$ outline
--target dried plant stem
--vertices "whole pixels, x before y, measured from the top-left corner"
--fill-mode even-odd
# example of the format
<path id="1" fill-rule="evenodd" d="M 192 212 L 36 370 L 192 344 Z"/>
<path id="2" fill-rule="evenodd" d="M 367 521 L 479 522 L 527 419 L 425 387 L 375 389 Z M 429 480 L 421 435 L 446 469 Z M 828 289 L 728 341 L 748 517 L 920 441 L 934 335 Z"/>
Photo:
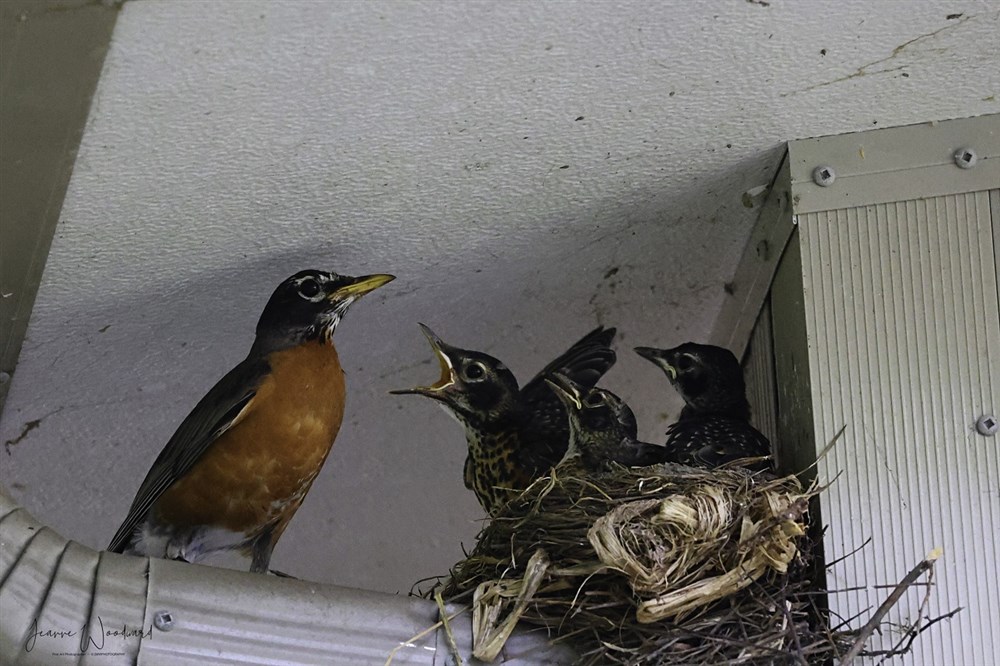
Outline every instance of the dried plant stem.
<path id="1" fill-rule="evenodd" d="M 443 615 L 441 620 L 396 646 L 390 652 L 385 662 L 384 666 L 391 666 L 391 663 L 397 653 L 405 647 L 412 646 L 414 642 L 422 639 L 462 613 L 468 611 L 466 607 L 448 616 Z"/>
<path id="2" fill-rule="evenodd" d="M 858 655 L 864 650 L 864 646 L 876 630 L 882 623 L 883 619 L 911 585 L 921 576 L 933 567 L 934 562 L 941 556 L 941 549 L 934 549 L 927 557 L 913 568 L 895 587 L 893 591 L 878 608 L 867 623 L 860 630 L 852 646 L 840 661 L 838 666 L 849 666 Z"/>
<path id="3" fill-rule="evenodd" d="M 463 661 L 455 638 L 450 626 L 450 622 L 440 590 L 435 591 L 435 600 L 437 604 L 443 627 L 449 647 L 455 659 L 456 666 L 463 666 Z"/>
<path id="4" fill-rule="evenodd" d="M 860 632 L 845 625 L 831 630 L 816 604 L 820 594 L 812 581 L 814 544 L 806 529 L 809 501 L 825 488 L 815 484 L 805 490 L 795 477 L 778 478 L 737 468 L 706 470 L 668 464 L 641 469 L 617 467 L 605 474 L 590 475 L 573 468 L 559 468 L 521 493 L 483 527 L 473 552 L 456 564 L 436 594 L 441 601 L 472 600 L 474 657 L 490 660 L 498 655 L 517 623 L 541 626 L 576 649 L 580 664 L 727 666 L 802 666 L 847 656 L 842 665 L 857 656 L 888 610 L 934 561 L 930 557 L 904 580 Z M 910 629 L 909 641 L 892 649 L 892 655 L 906 651 L 915 636 L 937 620 Z"/>

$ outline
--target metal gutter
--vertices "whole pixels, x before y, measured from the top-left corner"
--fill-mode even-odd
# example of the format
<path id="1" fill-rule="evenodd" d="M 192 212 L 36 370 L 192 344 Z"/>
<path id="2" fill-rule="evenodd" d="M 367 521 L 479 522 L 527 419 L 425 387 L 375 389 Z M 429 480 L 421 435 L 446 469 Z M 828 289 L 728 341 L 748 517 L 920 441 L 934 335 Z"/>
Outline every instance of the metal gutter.
<path id="1" fill-rule="evenodd" d="M 66 539 L 37 521 L 0 489 L 0 664 L 165 664 L 387 664 L 417 664 L 438 666 L 455 663 L 442 628 L 432 629 L 439 619 L 436 604 L 420 599 L 169 561 L 98 552 Z M 506 664 L 573 663 L 573 654 L 563 646 L 552 646 L 543 632 L 515 632 L 498 661 Z M 467 611 L 449 621 L 463 663 L 472 660 L 471 616 Z M 462 609 L 450 606 L 449 615 Z"/>

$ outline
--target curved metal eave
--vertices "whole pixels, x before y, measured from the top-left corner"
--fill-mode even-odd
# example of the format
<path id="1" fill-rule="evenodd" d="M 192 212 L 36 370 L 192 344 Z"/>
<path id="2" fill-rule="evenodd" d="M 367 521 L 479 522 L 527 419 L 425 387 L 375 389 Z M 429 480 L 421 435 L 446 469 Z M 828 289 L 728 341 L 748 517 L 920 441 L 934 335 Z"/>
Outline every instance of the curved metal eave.
<path id="1" fill-rule="evenodd" d="M 169 561 L 98 552 L 67 540 L 36 520 L 0 489 L 0 663 L 7 664 L 294 664 L 384 664 L 395 649 L 392 664 L 454 664 L 443 629 L 412 639 L 438 622 L 438 606 L 425 600 Z M 521 632 L 512 636 L 499 660 L 509 664 L 572 663 L 573 655 L 567 648 L 552 646 L 542 632 Z M 471 620 L 467 612 L 452 619 L 451 628 L 463 661 L 471 660 Z M 154 625 L 154 616 L 162 610 L 169 614 L 173 624 L 167 632 Z"/>

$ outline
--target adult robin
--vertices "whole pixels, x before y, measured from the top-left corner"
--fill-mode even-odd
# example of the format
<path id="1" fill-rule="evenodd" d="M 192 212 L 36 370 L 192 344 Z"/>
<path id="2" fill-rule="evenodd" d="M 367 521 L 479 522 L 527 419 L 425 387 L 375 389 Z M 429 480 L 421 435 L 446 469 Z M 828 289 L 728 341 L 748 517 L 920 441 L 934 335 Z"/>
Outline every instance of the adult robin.
<path id="1" fill-rule="evenodd" d="M 666 446 L 675 461 L 689 465 L 713 467 L 739 459 L 757 458 L 750 466 L 759 469 L 769 469 L 770 444 L 766 437 L 750 424 L 750 407 L 741 366 L 733 353 L 721 347 L 688 342 L 672 349 L 637 347 L 636 352 L 662 369 L 684 400 L 685 405 L 677 421 L 668 428 Z"/>
<path id="2" fill-rule="evenodd" d="M 638 440 L 636 419 L 631 409 L 620 397 L 608 390 L 598 387 L 586 389 L 561 373 L 555 372 L 545 379 L 566 406 L 570 431 L 569 446 L 563 462 L 578 461 L 588 473 L 606 471 L 615 463 L 625 466 L 648 466 L 669 460 L 668 448 Z"/>
<path id="3" fill-rule="evenodd" d="M 150 468 L 108 550 L 196 562 L 213 552 L 237 550 L 252 558 L 250 571 L 266 573 L 273 548 L 302 501 L 329 454 L 343 419 L 345 392 L 343 373 L 332 336 L 343 315 L 355 300 L 395 278 L 385 274 L 352 277 L 316 270 L 303 270 L 283 281 L 270 297 L 256 326 L 256 337 L 247 357 L 228 373 L 206 394 L 180 425 Z"/>
<path id="4" fill-rule="evenodd" d="M 447 344 L 425 325 L 419 324 L 440 362 L 441 377 L 434 385 L 391 391 L 397 394 L 420 394 L 441 402 L 464 427 L 468 446 L 468 454 L 464 469 L 465 486 L 472 490 L 485 510 L 492 515 L 517 492 L 524 489 L 563 458 L 569 442 L 569 429 L 565 407 L 544 379 L 557 370 L 584 387 L 592 387 L 615 362 L 615 352 L 609 347 L 616 330 L 598 327 L 549 364 L 521 389 L 510 370 L 499 360 L 485 353 L 457 348 Z"/>

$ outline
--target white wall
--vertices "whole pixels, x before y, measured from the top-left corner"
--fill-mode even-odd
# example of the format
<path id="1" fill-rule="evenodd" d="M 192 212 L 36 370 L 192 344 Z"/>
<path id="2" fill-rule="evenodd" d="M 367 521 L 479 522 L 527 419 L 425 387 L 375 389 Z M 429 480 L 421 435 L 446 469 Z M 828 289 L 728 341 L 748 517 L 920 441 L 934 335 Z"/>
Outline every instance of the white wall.
<path id="1" fill-rule="evenodd" d="M 509 3 L 126 2 L 108 55 L 0 430 L 6 448 L 1 481 L 28 509 L 62 533 L 94 548 L 107 545 L 148 466 L 181 419 L 215 380 L 245 355 L 259 311 L 277 281 L 309 265 L 351 273 L 389 271 L 400 279 L 354 307 L 336 334 L 350 386 L 347 418 L 327 466 L 276 551 L 272 565 L 297 576 L 381 590 L 405 591 L 416 578 L 444 572 L 473 541 L 481 511 L 460 478 L 466 448 L 459 428 L 426 400 L 385 395 L 387 389 L 431 381 L 437 372 L 415 322 L 422 320 L 455 344 L 483 349 L 505 360 L 523 380 L 597 322 L 620 327 L 622 359 L 605 383 L 635 405 L 644 435 L 656 439 L 677 410 L 659 373 L 628 350 L 635 344 L 666 346 L 706 337 L 757 212 L 741 203 L 743 192 L 771 181 L 785 139 L 997 112 L 1000 11 L 996 2 L 841 2 Z"/>

